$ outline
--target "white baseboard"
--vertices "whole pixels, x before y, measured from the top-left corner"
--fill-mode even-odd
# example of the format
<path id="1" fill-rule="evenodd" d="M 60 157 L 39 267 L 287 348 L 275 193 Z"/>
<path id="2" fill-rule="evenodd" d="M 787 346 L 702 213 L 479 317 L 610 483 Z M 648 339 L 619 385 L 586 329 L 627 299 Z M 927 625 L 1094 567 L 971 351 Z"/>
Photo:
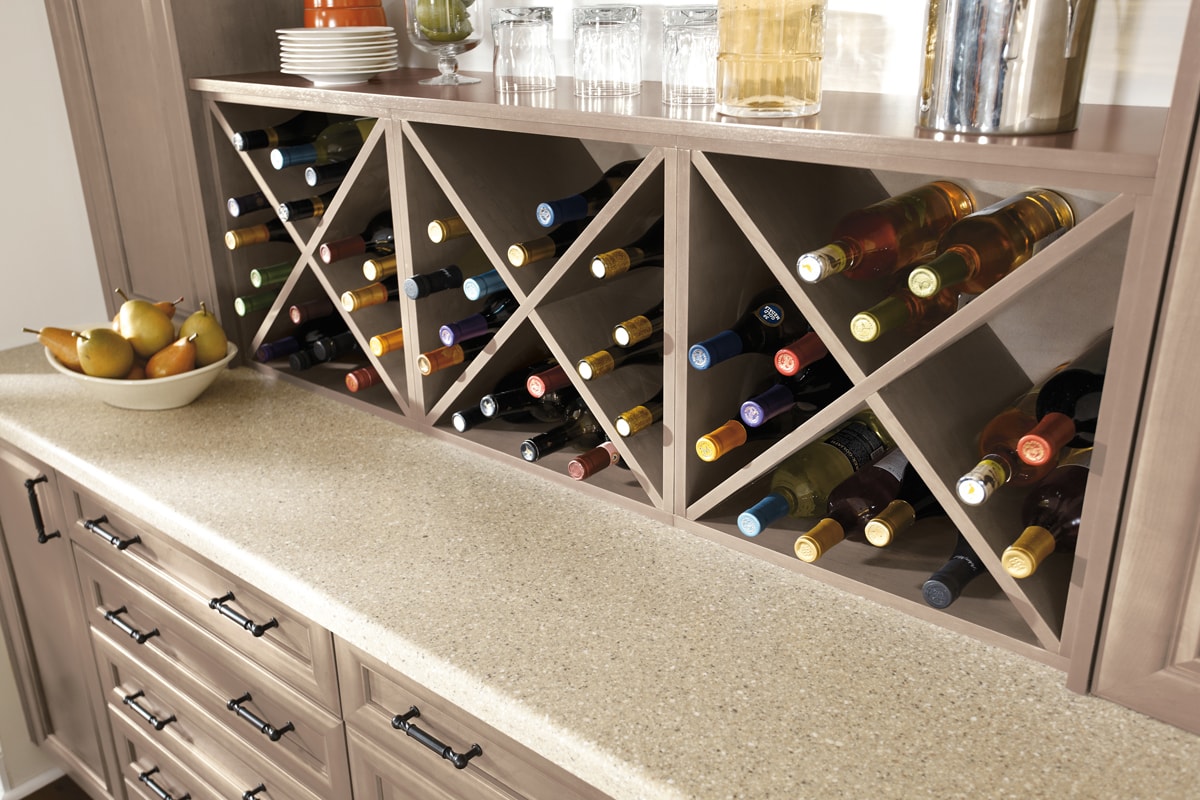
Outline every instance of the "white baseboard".
<path id="1" fill-rule="evenodd" d="M 59 769 L 53 769 L 25 782 L 18 786 L 6 789 L 0 786 L 0 800 L 20 800 L 58 779 L 65 774 Z"/>

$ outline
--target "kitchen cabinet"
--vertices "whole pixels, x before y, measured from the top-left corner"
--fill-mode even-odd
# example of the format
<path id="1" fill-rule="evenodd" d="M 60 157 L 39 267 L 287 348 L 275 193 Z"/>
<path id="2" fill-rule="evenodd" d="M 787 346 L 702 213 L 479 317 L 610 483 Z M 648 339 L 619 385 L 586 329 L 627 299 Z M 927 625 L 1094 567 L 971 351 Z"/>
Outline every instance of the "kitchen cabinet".
<path id="1" fill-rule="evenodd" d="M 0 444 L 0 526 L 3 536 L 0 554 L 0 602 L 6 639 L 30 737 L 53 754 L 64 770 L 93 796 L 111 796 L 117 776 L 111 771 L 113 742 L 99 700 L 97 675 L 87 638 L 69 536 L 64 521 L 57 474 L 45 465 L 6 444 Z"/>

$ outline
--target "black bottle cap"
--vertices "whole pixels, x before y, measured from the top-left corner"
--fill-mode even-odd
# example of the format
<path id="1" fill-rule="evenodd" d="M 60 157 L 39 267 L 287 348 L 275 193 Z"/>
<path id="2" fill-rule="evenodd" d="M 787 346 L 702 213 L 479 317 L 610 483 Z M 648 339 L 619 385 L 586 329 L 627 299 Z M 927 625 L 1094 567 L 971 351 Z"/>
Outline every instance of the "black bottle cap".
<path id="1" fill-rule="evenodd" d="M 979 573 L 968 559 L 954 558 L 929 578 L 922 587 L 923 598 L 932 607 L 942 609 L 952 604 L 961 594 L 965 586 Z"/>

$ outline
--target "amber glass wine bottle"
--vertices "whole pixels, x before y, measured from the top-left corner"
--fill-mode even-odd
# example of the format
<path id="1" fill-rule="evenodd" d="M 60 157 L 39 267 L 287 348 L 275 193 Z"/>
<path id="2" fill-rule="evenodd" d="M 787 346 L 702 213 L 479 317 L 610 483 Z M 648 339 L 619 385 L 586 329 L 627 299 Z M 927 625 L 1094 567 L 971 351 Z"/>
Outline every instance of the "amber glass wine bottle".
<path id="1" fill-rule="evenodd" d="M 598 279 L 608 279 L 640 267 L 647 266 L 660 265 L 664 254 L 664 218 L 660 217 L 637 239 L 627 245 L 594 255 L 591 262 L 591 274 Z"/>
<path id="2" fill-rule="evenodd" d="M 826 437 L 803 447 L 779 464 L 772 474 L 769 493 L 739 516 L 739 528 L 746 536 L 753 536 L 774 522 L 786 516 L 813 517 L 823 512 L 833 489 L 852 474 L 872 462 L 894 445 L 890 436 L 870 409 L 857 414 Z"/>
<path id="3" fill-rule="evenodd" d="M 908 460 L 898 448 L 894 448 L 871 463 L 854 472 L 829 492 L 823 518 L 806 533 L 797 538 L 793 548 L 798 559 L 810 563 L 815 562 L 831 548 L 848 537 L 860 537 L 869 521 L 897 497 L 905 471 L 910 468 Z"/>
<path id="4" fill-rule="evenodd" d="M 510 264 L 515 267 L 523 267 L 535 262 L 560 257 L 586 228 L 587 220 L 575 220 L 558 226 L 545 235 L 537 238 L 512 244 L 507 251 L 507 257 Z"/>
<path id="5" fill-rule="evenodd" d="M 1038 465 L 1055 459 L 1065 447 L 1080 448 L 1093 446 L 1112 333 L 1110 329 L 1078 357 L 1048 378 L 1037 392 L 1036 411 L 1037 424 L 1017 442 L 1018 456 L 1027 464 Z"/>
<path id="6" fill-rule="evenodd" d="M 246 151 L 292 145 L 310 142 L 323 130 L 327 128 L 334 120 L 328 113 L 316 111 L 302 111 L 276 125 L 257 129 L 251 129 L 235 132 L 231 137 L 234 148 L 239 151 Z"/>
<path id="7" fill-rule="evenodd" d="M 978 294 L 1030 259 L 1039 248 L 1074 225 L 1074 212 L 1066 199 L 1056 192 L 1046 189 L 1034 189 L 1019 193 L 975 213 L 954 224 L 939 241 L 935 258 L 910 272 L 907 286 L 917 297 L 932 297 L 948 287 L 967 294 Z"/>
<path id="8" fill-rule="evenodd" d="M 969 583 L 987 571 L 970 544 L 960 532 L 950 559 L 924 582 L 922 589 L 922 596 L 926 603 L 935 608 L 943 609 L 948 607 L 958 598 Z"/>
<path id="9" fill-rule="evenodd" d="M 535 210 L 535 216 L 539 224 L 547 228 L 570 221 L 586 219 L 596 215 L 641 163 L 640 158 L 617 163 L 604 172 L 600 179 L 581 192 L 558 199 L 539 203 Z"/>
<path id="10" fill-rule="evenodd" d="M 797 263 L 797 273 L 802 280 L 813 284 L 839 272 L 853 279 L 869 279 L 892 274 L 933 255 L 938 241 L 951 225 L 974 211 L 974 199 L 966 189 L 948 181 L 935 181 L 852 212 L 840 220 L 834 227 L 831 243 L 817 250 L 801 255 Z"/>
<path id="11" fill-rule="evenodd" d="M 704 370 L 738 355 L 753 353 L 773 354 L 781 347 L 797 339 L 811 329 L 782 285 L 772 285 L 754 296 L 733 326 L 691 346 L 688 352 L 688 361 L 694 369 Z"/>
<path id="12" fill-rule="evenodd" d="M 1026 486 L 1041 480 L 1054 466 L 1053 462 L 1037 465 L 1026 464 L 1019 457 L 1016 450 L 1019 439 L 1033 427 L 1036 421 L 1034 415 L 1037 392 L 1036 388 L 1026 393 L 1011 406 L 993 417 L 981 430 L 978 443 L 981 459 L 973 468 L 958 479 L 955 489 L 959 498 L 964 504 L 975 506 L 986 502 L 1004 485 Z"/>
<path id="13" fill-rule="evenodd" d="M 1026 578 L 1033 574 L 1046 557 L 1054 552 L 1073 552 L 1076 546 L 1092 454 L 1091 447 L 1072 452 L 1032 488 L 1022 503 L 1021 522 L 1025 527 L 1018 539 L 1002 553 L 1001 560 L 1007 573 L 1017 578 Z"/>
<path id="14" fill-rule="evenodd" d="M 270 155 L 271 164 L 277 171 L 291 166 L 315 164 L 320 165 L 352 159 L 361 149 L 376 122 L 374 118 L 364 117 L 334 122 L 321 130 L 311 142 L 273 148 Z"/>

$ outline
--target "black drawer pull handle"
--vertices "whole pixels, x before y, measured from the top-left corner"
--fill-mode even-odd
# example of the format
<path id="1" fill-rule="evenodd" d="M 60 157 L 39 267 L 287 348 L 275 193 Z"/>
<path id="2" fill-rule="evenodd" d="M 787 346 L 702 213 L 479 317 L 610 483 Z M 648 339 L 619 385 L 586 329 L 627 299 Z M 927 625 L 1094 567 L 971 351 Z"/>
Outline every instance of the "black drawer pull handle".
<path id="1" fill-rule="evenodd" d="M 235 712 L 238 717 L 248 722 L 274 742 L 279 741 L 285 733 L 295 730 L 294 725 L 290 722 L 278 729 L 243 707 L 242 704 L 251 701 L 251 693 L 246 693 L 239 698 L 228 700 L 227 705 L 228 709 Z"/>
<path id="2" fill-rule="evenodd" d="M 242 800 L 254 800 L 258 794 L 266 790 L 265 785 L 260 783 L 256 788 L 245 791 L 242 795 Z"/>
<path id="3" fill-rule="evenodd" d="M 61 533 L 57 531 L 46 533 L 44 521 L 35 487 L 39 484 L 48 481 L 47 475 L 41 475 L 36 478 L 24 480 L 24 484 L 27 491 L 37 537 L 36 539 L 39 544 L 43 544 L 52 539 L 60 537 Z"/>
<path id="4" fill-rule="evenodd" d="M 472 758 L 482 755 L 483 751 L 478 744 L 473 744 L 469 750 L 464 753 L 457 753 L 449 746 L 444 744 L 430 734 L 408 721 L 420 716 L 419 709 L 414 705 L 404 714 L 394 716 L 391 722 L 393 728 L 404 731 L 408 735 L 452 763 L 455 768 L 464 769 Z"/>
<path id="5" fill-rule="evenodd" d="M 156 731 L 161 731 L 167 725 L 178 720 L 173 714 L 167 718 L 161 719 L 153 714 L 136 702 L 137 699 L 144 697 L 145 692 L 140 690 L 131 695 L 127 695 L 123 697 L 123 704 L 130 707 L 135 713 L 143 719 Z"/>
<path id="6" fill-rule="evenodd" d="M 140 536 L 136 535 L 128 539 L 122 539 L 118 536 L 100 526 L 109 522 L 106 514 L 98 518 L 84 521 L 83 526 L 86 530 L 90 531 L 96 534 L 118 550 L 123 551 L 133 544 L 141 542 Z"/>
<path id="7" fill-rule="evenodd" d="M 178 798 L 172 798 L 170 794 L 160 787 L 157 783 L 152 780 L 151 776 L 159 772 L 159 768 L 155 767 L 147 771 L 139 774 L 138 780 L 144 784 L 158 797 L 162 800 L 190 800 L 190 794 L 185 794 Z"/>
<path id="8" fill-rule="evenodd" d="M 228 592 L 220 597 L 211 599 L 208 604 L 210 609 L 218 611 L 221 615 L 237 624 L 255 637 L 261 637 L 266 631 L 279 625 L 277 619 L 271 618 L 268 622 L 260 624 L 254 622 L 226 605 L 230 601 L 234 600 L 233 592 Z"/>
<path id="9" fill-rule="evenodd" d="M 157 628 L 144 633 L 137 630 L 119 617 L 120 614 L 127 613 L 127 609 L 124 605 L 117 609 L 104 612 L 104 619 L 110 622 L 120 630 L 131 637 L 139 645 L 143 644 L 149 639 L 160 634 Z"/>

